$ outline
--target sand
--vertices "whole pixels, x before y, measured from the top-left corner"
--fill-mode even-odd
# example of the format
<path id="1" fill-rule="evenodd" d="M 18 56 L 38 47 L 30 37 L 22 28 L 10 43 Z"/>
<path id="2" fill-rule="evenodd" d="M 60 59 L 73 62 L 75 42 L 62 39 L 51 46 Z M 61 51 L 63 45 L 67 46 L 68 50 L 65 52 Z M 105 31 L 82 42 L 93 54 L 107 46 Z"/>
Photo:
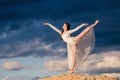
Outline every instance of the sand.
<path id="1" fill-rule="evenodd" d="M 120 79 L 116 78 L 109 77 L 105 75 L 93 75 L 79 74 L 64 74 L 56 76 L 40 79 L 38 80 L 120 80 Z"/>

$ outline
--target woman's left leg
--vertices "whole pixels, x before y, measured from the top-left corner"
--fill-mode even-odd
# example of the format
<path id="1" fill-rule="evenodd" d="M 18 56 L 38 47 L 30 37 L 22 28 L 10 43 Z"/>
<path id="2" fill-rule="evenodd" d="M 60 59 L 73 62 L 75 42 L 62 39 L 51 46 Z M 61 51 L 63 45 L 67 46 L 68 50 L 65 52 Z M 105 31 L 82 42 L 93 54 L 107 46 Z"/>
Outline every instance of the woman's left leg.
<path id="1" fill-rule="evenodd" d="M 70 73 L 74 73 L 75 68 L 76 64 L 76 52 L 77 48 L 76 50 L 76 44 L 72 44 L 74 45 L 71 45 L 72 57 L 72 66 L 70 70 Z"/>

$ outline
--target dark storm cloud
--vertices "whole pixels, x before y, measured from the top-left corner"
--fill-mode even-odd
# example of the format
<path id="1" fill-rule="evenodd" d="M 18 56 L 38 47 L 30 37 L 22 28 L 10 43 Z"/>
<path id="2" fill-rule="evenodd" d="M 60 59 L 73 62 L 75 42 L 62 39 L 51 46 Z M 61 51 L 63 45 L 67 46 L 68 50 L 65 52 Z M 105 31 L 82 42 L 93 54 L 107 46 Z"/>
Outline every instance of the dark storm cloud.
<path id="1" fill-rule="evenodd" d="M 21 41 L 26 42 L 39 37 L 45 41 L 46 42 L 53 42 L 57 40 L 58 41 L 59 39 L 56 34 L 53 33 L 56 33 L 49 28 L 46 28 L 42 26 L 43 22 L 50 22 L 54 25 L 61 29 L 63 29 L 59 26 L 62 26 L 61 23 L 63 24 L 64 20 L 66 22 L 70 22 L 73 28 L 81 24 L 82 23 L 86 22 L 90 24 L 91 24 L 97 19 L 101 20 L 100 21 L 99 25 L 96 27 L 95 26 L 96 40 L 96 45 L 95 50 L 99 51 L 103 51 L 100 48 L 112 47 L 113 49 L 113 46 L 119 46 L 117 47 L 116 47 L 112 50 L 120 50 L 119 48 L 120 44 L 120 36 L 119 38 L 120 30 L 120 26 L 119 28 L 120 22 L 119 24 L 120 18 L 120 1 L 118 0 L 98 0 L 100 1 L 92 0 L 66 0 L 51 0 L 53 1 L 47 0 L 16 0 L 0 0 L 0 45 L 3 46 L 9 44 L 13 45 L 13 48 L 9 51 L 14 51 L 14 48 L 16 51 L 16 46 L 15 48 L 14 44 Z M 20 53 L 15 56 L 16 52 L 11 52 L 11 54 L 13 53 L 12 57 L 21 56 L 25 56 L 34 55 L 32 54 L 38 55 L 42 57 L 46 55 L 49 55 L 50 51 L 48 50 L 42 49 L 44 50 L 36 50 L 35 47 L 33 51 L 33 49 L 28 49 L 31 51 L 25 51 L 27 52 Z M 1 58 L 6 57 L 6 58 L 10 56 L 8 52 L 5 53 L 6 50 L 4 50 L 5 48 L 0 52 L 1 55 L 0 56 Z M 40 53 L 42 52 L 46 54 L 42 55 L 44 54 L 41 55 Z M 50 49 L 54 49 L 56 48 L 52 48 Z M 79 32 L 75 33 L 78 34 Z M 36 48 L 39 47 L 38 45 Z"/>
<path id="2" fill-rule="evenodd" d="M 45 0 L 34 0 L 36 1 L 30 0 L 24 0 L 26 1 L 20 0 L 10 0 L 12 1 L 4 0 L 6 1 L 1 1 L 0 4 L 0 14 L 1 20 L 7 20 L 16 19 L 20 20 L 18 19 L 36 18 L 40 18 L 44 19 L 48 18 L 59 19 L 66 17 L 77 15 L 79 15 L 85 13 L 94 12 L 99 11 L 101 14 L 103 10 L 104 11 L 111 9 L 116 9 L 120 7 L 119 4 L 120 1 L 119 0 L 113 1 L 115 0 L 100 0 L 102 1 L 90 0 L 92 1 L 86 0 L 81 1 L 75 0 L 66 1 L 64 0 L 51 0 L 53 1 Z"/>
<path id="3" fill-rule="evenodd" d="M 45 19 L 54 20 L 61 20 L 59 19 L 70 20 L 71 22 L 75 21 L 74 22 L 78 21 L 77 22 L 83 21 L 81 22 L 87 21 L 89 22 L 95 20 L 96 18 L 101 19 L 99 18 L 106 16 L 104 17 L 111 16 L 117 16 L 120 12 L 120 11 L 117 12 L 116 10 L 120 8 L 119 3 L 120 2 L 119 0 L 113 1 L 115 0 L 99 0 L 101 1 L 91 0 L 92 1 L 86 0 L 81 1 L 75 0 L 66 1 L 64 0 L 51 0 L 53 1 L 45 0 L 24 0 L 26 1 L 20 0 L 14 0 L 8 1 L 10 0 L 6 0 L 4 1 L 0 1 L 0 24 L 2 28 L 6 26 L 3 25 L 7 24 L 7 22 L 15 20 L 15 22 L 12 27 L 13 27 L 13 30 L 16 27 L 21 27 L 17 24 L 16 24 L 16 20 L 17 20 L 32 19 L 36 19 L 47 20 Z"/>

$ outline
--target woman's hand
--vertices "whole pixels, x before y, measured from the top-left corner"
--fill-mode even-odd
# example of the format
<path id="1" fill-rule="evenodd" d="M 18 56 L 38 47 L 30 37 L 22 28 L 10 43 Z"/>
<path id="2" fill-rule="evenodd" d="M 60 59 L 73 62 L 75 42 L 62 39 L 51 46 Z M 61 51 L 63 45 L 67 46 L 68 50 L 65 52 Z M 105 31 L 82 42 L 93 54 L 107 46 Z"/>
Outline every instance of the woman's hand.
<path id="1" fill-rule="evenodd" d="M 88 26 L 88 24 L 86 23 L 81 24 L 84 26 Z"/>
<path id="2" fill-rule="evenodd" d="M 48 26 L 51 24 L 49 23 L 43 23 L 43 25 Z"/>

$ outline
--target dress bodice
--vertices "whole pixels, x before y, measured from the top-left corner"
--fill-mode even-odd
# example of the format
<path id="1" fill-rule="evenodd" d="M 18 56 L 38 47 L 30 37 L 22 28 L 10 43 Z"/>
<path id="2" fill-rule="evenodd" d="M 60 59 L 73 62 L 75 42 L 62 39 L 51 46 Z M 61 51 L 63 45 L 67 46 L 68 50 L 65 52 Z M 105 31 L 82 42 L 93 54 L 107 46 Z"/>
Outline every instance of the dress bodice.
<path id="1" fill-rule="evenodd" d="M 76 43 L 73 39 L 73 37 L 71 37 L 69 31 L 65 32 L 67 33 L 62 34 L 62 39 L 68 44 L 76 44 Z"/>
<path id="2" fill-rule="evenodd" d="M 62 35 L 62 39 L 67 43 L 69 38 L 71 38 L 70 34 L 67 32 L 63 34 Z"/>

